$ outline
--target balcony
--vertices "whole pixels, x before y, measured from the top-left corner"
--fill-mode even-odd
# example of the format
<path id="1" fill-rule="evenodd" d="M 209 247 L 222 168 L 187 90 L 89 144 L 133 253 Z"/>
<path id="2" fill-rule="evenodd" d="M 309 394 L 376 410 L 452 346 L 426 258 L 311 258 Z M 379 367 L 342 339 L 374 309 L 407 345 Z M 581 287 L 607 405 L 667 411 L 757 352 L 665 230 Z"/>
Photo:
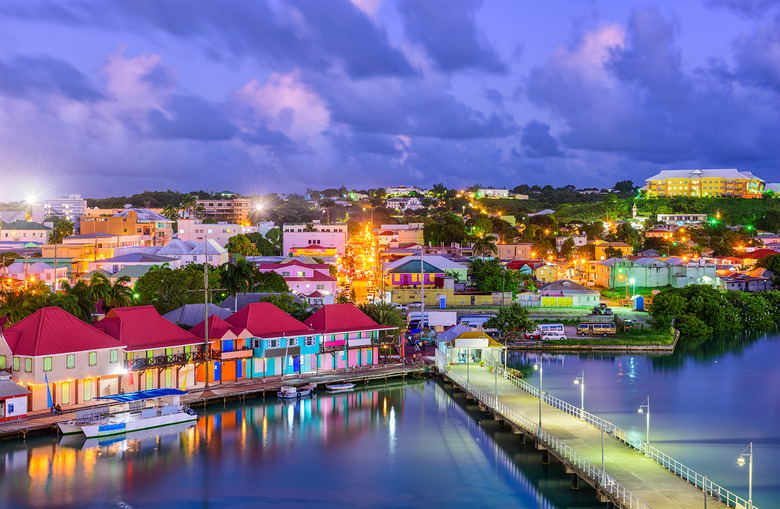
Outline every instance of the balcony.
<path id="1" fill-rule="evenodd" d="M 205 353 L 202 349 L 194 352 L 159 356 L 133 359 L 131 369 L 135 371 L 156 368 L 164 369 L 170 367 L 181 366 L 196 362 L 205 362 Z"/>
<path id="2" fill-rule="evenodd" d="M 249 358 L 253 357 L 253 348 L 244 348 L 240 349 L 231 351 L 212 351 L 212 360 L 219 360 L 223 361 L 237 359 Z"/>

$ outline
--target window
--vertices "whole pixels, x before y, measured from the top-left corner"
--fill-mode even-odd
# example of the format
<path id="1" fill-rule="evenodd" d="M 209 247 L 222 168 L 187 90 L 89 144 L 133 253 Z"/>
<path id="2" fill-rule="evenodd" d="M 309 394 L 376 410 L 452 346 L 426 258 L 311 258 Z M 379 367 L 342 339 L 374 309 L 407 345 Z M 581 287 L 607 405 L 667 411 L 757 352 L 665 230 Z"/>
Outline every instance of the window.
<path id="1" fill-rule="evenodd" d="M 75 368 L 75 354 L 68 354 L 66 357 L 66 368 L 70 369 Z"/>
<path id="2" fill-rule="evenodd" d="M 25 361 L 25 372 L 32 372 L 32 359 L 30 358 L 26 358 Z"/>
<path id="3" fill-rule="evenodd" d="M 13 360 L 13 370 L 18 372 L 19 370 L 20 372 L 20 360 L 18 357 L 14 357 Z"/>
<path id="4" fill-rule="evenodd" d="M 92 351 L 94 352 L 89 352 L 89 365 L 92 366 L 96 365 L 97 363 L 97 352 L 96 352 Z"/>
<path id="5" fill-rule="evenodd" d="M 112 363 L 116 363 L 118 360 L 118 350 L 116 349 L 112 349 L 110 352 L 110 362 Z"/>
<path id="6" fill-rule="evenodd" d="M 314 346 L 315 344 L 315 340 L 314 336 L 307 336 L 305 339 L 305 346 Z"/>
<path id="7" fill-rule="evenodd" d="M 44 372 L 48 372 L 52 370 L 52 357 L 48 356 L 50 357 L 44 357 Z"/>
<path id="8" fill-rule="evenodd" d="M 297 344 L 297 338 L 288 338 L 288 346 L 296 346 Z"/>
<path id="9" fill-rule="evenodd" d="M 279 339 L 273 339 L 268 341 L 268 348 L 278 348 L 279 346 Z"/>
<path id="10" fill-rule="evenodd" d="M 5 370 L 6 368 L 6 359 L 5 355 L 0 355 L 0 370 Z"/>

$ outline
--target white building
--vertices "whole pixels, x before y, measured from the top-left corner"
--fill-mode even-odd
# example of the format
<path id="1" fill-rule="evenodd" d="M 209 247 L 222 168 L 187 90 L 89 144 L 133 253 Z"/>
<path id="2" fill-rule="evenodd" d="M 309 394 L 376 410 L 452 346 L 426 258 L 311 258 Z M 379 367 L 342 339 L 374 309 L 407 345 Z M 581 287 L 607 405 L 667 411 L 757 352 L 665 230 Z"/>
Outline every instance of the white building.
<path id="1" fill-rule="evenodd" d="M 505 199 L 509 198 L 509 190 L 507 189 L 485 188 L 481 188 L 476 193 L 477 198 L 501 198 Z"/>
<path id="2" fill-rule="evenodd" d="M 68 271 L 68 267 L 64 266 L 58 267 L 55 272 L 54 267 L 44 262 L 32 262 L 28 261 L 27 263 L 23 262 L 15 262 L 0 270 L 0 274 L 21 281 L 25 281 L 29 284 L 33 284 L 39 281 L 44 281 L 48 286 L 53 286 L 55 278 L 60 281 L 67 281 Z"/>
<path id="3" fill-rule="evenodd" d="M 284 224 L 282 228 L 283 238 L 283 255 L 289 255 L 293 250 L 313 246 L 317 246 L 323 248 L 330 248 L 335 249 L 337 256 L 343 256 L 345 252 L 345 248 L 348 232 L 346 223 L 328 224 L 322 224 L 316 220 L 311 223 Z M 303 231 L 308 229 L 313 231 Z"/>
<path id="4" fill-rule="evenodd" d="M 58 216 L 74 223 L 76 231 L 80 231 L 80 218 L 86 214 L 87 206 L 87 201 L 83 199 L 80 194 L 70 194 L 54 199 L 47 199 L 44 203 L 44 213 L 45 217 Z"/>
<path id="5" fill-rule="evenodd" d="M 424 207 L 420 199 L 416 197 L 400 197 L 398 198 L 391 198 L 387 199 L 385 203 L 385 207 L 390 209 L 394 209 L 402 213 L 406 211 L 407 209 L 412 210 L 418 210 Z"/>
<path id="6" fill-rule="evenodd" d="M 229 254 L 227 250 L 212 239 L 207 240 L 198 244 L 187 254 L 181 256 L 182 266 L 191 263 L 198 264 L 202 264 L 207 261 L 210 265 L 219 266 L 229 261 Z"/>
<path id="7" fill-rule="evenodd" d="M 52 230 L 49 226 L 35 222 L 25 221 L 17 221 L 4 225 L 0 230 L 0 241 L 16 241 L 33 242 L 41 244 L 47 244 Z"/>
<path id="8" fill-rule="evenodd" d="M 375 231 L 380 245 L 387 245 L 393 242 L 397 242 L 401 245 L 412 243 L 422 244 L 424 239 L 424 223 L 410 223 L 408 224 L 402 224 L 382 225 Z"/>
<path id="9" fill-rule="evenodd" d="M 560 249 L 567 239 L 571 238 L 574 242 L 574 246 L 577 247 L 585 246 L 587 243 L 587 235 L 583 233 L 584 234 L 578 235 L 573 235 L 569 237 L 556 237 L 556 248 Z"/>
<path id="10" fill-rule="evenodd" d="M 264 235 L 275 226 L 273 222 L 268 222 L 255 226 L 244 226 L 237 224 L 228 224 L 224 223 L 214 224 L 204 224 L 198 220 L 192 219 L 178 219 L 178 239 L 186 242 L 191 241 L 201 242 L 206 238 L 216 241 L 220 246 L 224 247 L 230 238 L 239 234 L 260 233 Z"/>
<path id="11" fill-rule="evenodd" d="M 389 197 L 400 197 L 407 196 L 414 192 L 422 196 L 423 192 L 420 188 L 414 187 L 398 186 L 396 187 L 390 187 L 385 190 L 385 195 Z"/>

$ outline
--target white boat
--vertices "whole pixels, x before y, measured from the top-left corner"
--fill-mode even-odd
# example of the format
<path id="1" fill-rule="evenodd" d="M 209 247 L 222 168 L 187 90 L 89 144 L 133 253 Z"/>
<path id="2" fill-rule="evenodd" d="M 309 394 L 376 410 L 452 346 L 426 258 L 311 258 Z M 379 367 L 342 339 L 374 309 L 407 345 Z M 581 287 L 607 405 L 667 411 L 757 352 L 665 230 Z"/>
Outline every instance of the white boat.
<path id="1" fill-rule="evenodd" d="M 277 394 L 279 398 L 288 399 L 295 398 L 299 398 L 311 395 L 313 390 L 316 388 L 316 384 L 312 383 L 301 386 L 285 386 L 281 387 Z"/>
<path id="2" fill-rule="evenodd" d="M 335 384 L 328 384 L 325 386 L 327 391 L 332 392 L 343 392 L 353 390 L 356 384 L 350 383 L 337 383 Z"/>
<path id="3" fill-rule="evenodd" d="M 180 397 L 188 393 L 177 389 L 154 389 L 130 393 L 99 397 L 95 399 L 116 401 L 118 405 L 96 407 L 79 411 L 75 420 L 58 423 L 62 434 L 83 433 L 88 438 L 93 438 L 120 434 L 158 427 L 196 421 L 199 415 L 185 405 L 180 405 Z"/>

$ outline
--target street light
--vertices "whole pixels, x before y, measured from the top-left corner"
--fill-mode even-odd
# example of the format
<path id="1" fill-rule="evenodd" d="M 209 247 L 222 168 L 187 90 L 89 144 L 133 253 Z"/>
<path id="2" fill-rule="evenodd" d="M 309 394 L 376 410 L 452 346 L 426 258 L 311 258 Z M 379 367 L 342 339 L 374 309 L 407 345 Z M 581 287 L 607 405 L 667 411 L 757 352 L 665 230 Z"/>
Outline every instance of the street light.
<path id="1" fill-rule="evenodd" d="M 638 409 L 638 414 L 646 414 L 646 453 L 649 457 L 650 453 L 650 443 L 649 430 L 650 408 L 650 397 L 648 396 Z"/>
<path id="2" fill-rule="evenodd" d="M 584 412 L 585 414 L 584 405 L 584 392 L 585 388 L 584 379 L 584 370 L 582 370 L 579 376 L 574 379 L 574 385 L 580 385 L 581 395 L 581 407 L 580 420 L 584 420 Z"/>
<path id="3" fill-rule="evenodd" d="M 752 481 L 753 459 L 753 446 L 752 441 L 740 455 L 737 461 L 739 466 L 744 466 L 745 462 L 745 456 L 748 456 L 749 460 L 749 481 L 748 508 L 753 509 L 752 498 Z"/>
<path id="4" fill-rule="evenodd" d="M 543 376 L 543 367 L 541 361 L 541 357 L 539 362 L 534 365 L 534 370 L 539 370 L 539 434 L 541 434 L 542 428 L 542 399 L 543 395 L 542 390 L 543 384 L 542 386 Z"/>

